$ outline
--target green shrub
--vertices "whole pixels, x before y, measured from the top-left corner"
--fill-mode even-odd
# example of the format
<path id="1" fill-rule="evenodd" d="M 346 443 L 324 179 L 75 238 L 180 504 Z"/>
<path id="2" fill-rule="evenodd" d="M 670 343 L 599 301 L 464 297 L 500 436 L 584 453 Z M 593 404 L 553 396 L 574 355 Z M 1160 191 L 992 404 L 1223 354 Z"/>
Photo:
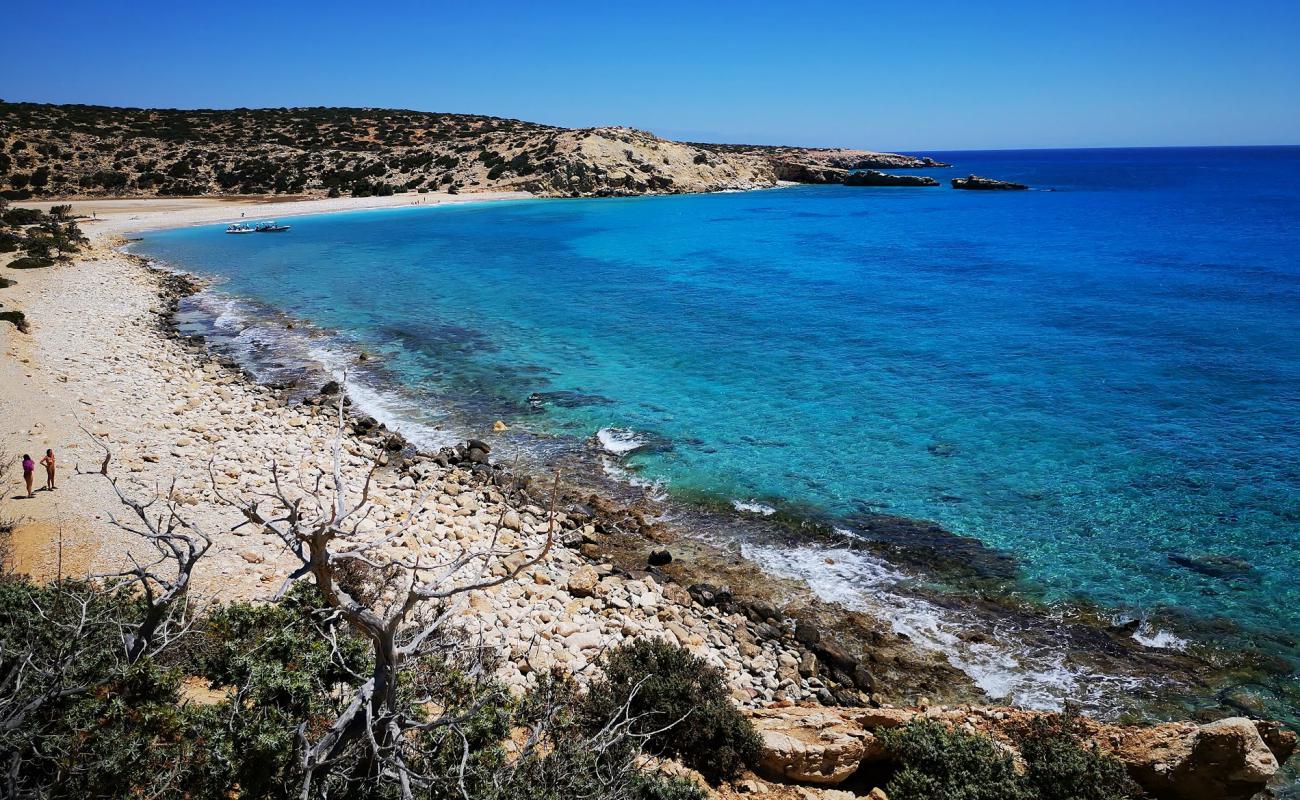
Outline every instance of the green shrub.
<path id="1" fill-rule="evenodd" d="M 914 722 L 906 726 L 876 734 L 899 767 L 885 787 L 886 794 L 893 800 L 1035 800 L 1035 796 L 1021 776 L 1016 773 L 1012 757 L 988 737 L 956 731 L 934 722 Z"/>
<path id="2" fill-rule="evenodd" d="M 53 259 L 47 257 L 33 256 L 26 256 L 10 262 L 7 266 L 13 269 L 27 269 L 44 268 L 52 266 L 54 263 Z"/>
<path id="3" fill-rule="evenodd" d="M 1074 719 L 1067 715 L 1060 717 L 1038 717 L 1032 722 L 1028 731 L 1018 739 L 1017 746 L 1026 765 L 1026 779 L 1036 789 L 1039 800 L 1123 800 L 1139 794 L 1139 788 L 1129 777 L 1123 764 L 1116 759 L 1101 753 L 1096 744 L 1087 745 L 1072 731 Z"/>
<path id="4" fill-rule="evenodd" d="M 4 212 L 3 219 L 4 223 L 11 226 L 22 226 L 40 223 L 46 218 L 39 210 L 27 208 L 11 208 Z"/>
<path id="5" fill-rule="evenodd" d="M 94 173 L 91 177 L 95 184 L 110 192 L 118 192 L 124 189 L 127 185 L 129 178 L 124 172 L 118 171 L 103 171 L 101 170 Z"/>
<path id="6" fill-rule="evenodd" d="M 617 726 L 606 727 L 589 719 L 590 704 L 571 676 L 560 671 L 541 677 L 538 685 L 522 699 L 514 710 L 514 726 L 539 733 L 539 739 L 520 753 L 511 770 L 493 783 L 493 789 L 483 800 L 570 800 L 575 797 L 590 800 L 703 800 L 708 794 L 693 782 L 644 771 L 636 765 L 640 753 L 639 738 L 625 736 Z"/>
<path id="7" fill-rule="evenodd" d="M 1122 763 L 1087 745 L 1073 733 L 1071 717 L 1037 717 L 1015 742 L 1025 764 L 1023 775 L 1016 772 L 1012 756 L 989 737 L 957 731 L 934 722 L 915 722 L 904 727 L 876 734 L 899 768 L 884 788 L 892 800 L 928 800 L 941 797 L 950 800 L 1120 800 L 1140 796 L 1140 788 L 1130 780 Z"/>
<path id="8" fill-rule="evenodd" d="M 647 749 L 663 755 L 676 757 L 711 780 L 733 777 L 744 765 L 756 762 L 760 742 L 752 725 L 732 703 L 721 672 L 683 648 L 657 640 L 638 640 L 610 650 L 600 662 L 605 676 L 591 684 L 583 714 L 587 727 L 595 729 L 605 725 L 625 704 L 634 720 L 631 727 L 635 734 L 649 734 Z"/>
<path id="9" fill-rule="evenodd" d="M 24 671 L 29 679 L 0 687 L 0 700 L 7 709 L 31 708 L 20 725 L 0 732 L 0 752 L 17 756 L 6 768 L 22 767 L 6 776 L 6 796 L 50 798 L 180 796 L 195 771 L 203 769 L 207 760 L 190 709 L 179 701 L 180 673 L 161 667 L 147 658 L 130 665 L 122 658 L 122 625 L 138 615 L 137 601 L 123 593 L 104 591 L 93 584 L 67 581 L 41 586 L 22 578 L 0 577 L 0 654 L 23 654 L 31 660 Z"/>

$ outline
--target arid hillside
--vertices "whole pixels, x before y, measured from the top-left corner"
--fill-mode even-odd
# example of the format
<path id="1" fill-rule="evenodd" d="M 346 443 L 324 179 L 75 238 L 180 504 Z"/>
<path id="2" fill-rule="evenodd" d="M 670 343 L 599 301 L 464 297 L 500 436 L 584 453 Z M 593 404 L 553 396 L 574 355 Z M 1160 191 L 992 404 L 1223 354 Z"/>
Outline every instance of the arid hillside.
<path id="1" fill-rule="evenodd" d="M 174 196 L 251 194 L 366 195 L 437 189 L 448 191 L 524 190 L 547 196 L 601 196 L 712 191 L 775 185 L 778 180 L 837 183 L 847 169 L 928 167 L 933 162 L 908 156 L 857 150 L 834 150 L 673 142 L 631 128 L 566 129 L 503 118 L 379 109 L 311 108 L 210 110 L 131 109 L 98 106 L 0 103 L 0 192 L 11 199 L 99 196 Z"/>

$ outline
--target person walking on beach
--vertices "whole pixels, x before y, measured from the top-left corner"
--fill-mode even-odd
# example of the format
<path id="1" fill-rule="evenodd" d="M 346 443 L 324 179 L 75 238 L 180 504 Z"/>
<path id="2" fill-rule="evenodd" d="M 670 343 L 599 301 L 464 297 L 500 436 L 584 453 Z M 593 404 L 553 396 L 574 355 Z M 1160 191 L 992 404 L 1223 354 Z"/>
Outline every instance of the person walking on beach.
<path id="1" fill-rule="evenodd" d="M 46 454 L 40 463 L 46 468 L 47 478 L 46 491 L 52 491 L 56 489 L 55 480 L 56 460 L 51 448 L 47 450 Z"/>
<path id="2" fill-rule="evenodd" d="M 34 497 L 33 488 L 33 477 L 35 465 L 29 454 L 24 454 L 22 461 L 23 475 L 26 487 L 28 499 Z"/>

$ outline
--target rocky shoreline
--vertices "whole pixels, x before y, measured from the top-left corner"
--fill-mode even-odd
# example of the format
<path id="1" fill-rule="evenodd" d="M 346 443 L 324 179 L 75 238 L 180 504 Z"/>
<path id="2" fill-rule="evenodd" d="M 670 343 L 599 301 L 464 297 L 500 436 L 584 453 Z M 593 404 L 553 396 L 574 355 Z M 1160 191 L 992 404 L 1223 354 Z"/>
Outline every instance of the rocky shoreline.
<path id="1" fill-rule="evenodd" d="M 851 520 L 856 536 L 845 538 L 834 521 L 780 511 L 770 516 L 748 515 L 717 507 L 664 501 L 610 479 L 590 450 L 557 452 L 548 442 L 549 463 L 564 468 L 566 492 L 561 503 L 589 521 L 569 542 L 581 555 L 623 579 L 651 579 L 687 590 L 696 604 L 706 606 L 744 626 L 742 640 L 780 639 L 801 666 L 803 698 L 844 705 L 907 704 L 921 696 L 940 703 L 1010 702 L 1014 697 L 987 693 L 953 660 L 952 648 L 980 652 L 987 661 L 1003 659 L 996 650 L 1011 646 L 1028 653 L 1068 655 L 1083 682 L 1067 698 L 1089 712 L 1109 717 L 1175 719 L 1194 713 L 1205 720 L 1246 710 L 1229 702 L 1221 708 L 1187 707 L 1185 696 L 1213 696 L 1224 672 L 1248 668 L 1245 662 L 1195 648 L 1189 650 L 1148 648 L 1135 639 L 1137 624 L 1119 624 L 1105 611 L 1084 607 L 1043 606 L 1030 600 L 1016 581 L 1016 565 L 1009 557 L 927 522 L 866 512 Z M 821 597 L 799 579 L 779 577 L 747 557 L 733 540 L 738 531 L 778 547 L 824 546 L 828 565 L 839 551 L 867 553 L 919 577 L 896 602 L 921 602 L 935 612 L 970 622 L 943 635 L 952 639 L 943 647 L 919 641 L 892 626 L 887 615 L 849 608 Z M 358 431 L 394 447 L 394 468 L 410 472 L 431 461 L 443 467 L 489 468 L 504 481 L 546 481 L 545 470 L 537 463 L 507 469 L 470 460 L 470 448 L 422 453 L 369 418 Z M 279 384 L 274 388 L 287 404 L 306 402 L 316 407 L 328 398 L 316 394 L 320 379 L 305 373 L 299 386 Z M 515 450 L 529 447 L 522 430 L 503 434 L 478 434 Z M 190 284 L 168 300 L 174 314 L 182 297 L 199 287 Z M 699 531 L 722 531 L 719 536 L 700 536 Z M 169 319 L 168 335 L 179 335 Z M 986 632 L 1001 631 L 995 643 Z"/>
<path id="2" fill-rule="evenodd" d="M 873 744 L 873 732 L 923 718 L 1007 741 L 1039 712 L 978 705 L 985 698 L 960 671 L 937 659 L 926 659 L 875 619 L 817 605 L 800 586 L 775 582 L 752 564 L 731 559 L 728 566 L 705 546 L 683 539 L 646 511 L 573 486 L 558 499 L 559 545 L 555 555 L 532 570 L 525 582 L 470 601 L 478 633 L 503 652 L 502 681 L 520 694 L 550 669 L 561 668 L 583 679 L 603 649 L 630 638 L 655 637 L 686 647 L 726 673 L 735 703 L 748 710 L 763 742 L 759 774 L 736 787 L 752 795 L 782 794 L 782 785 L 799 784 L 802 796 L 830 800 L 878 785 L 889 771 L 889 754 Z M 376 501 L 381 508 L 412 501 L 419 489 L 434 486 L 427 502 L 436 524 L 402 545 L 421 549 L 452 539 L 464 542 L 505 531 L 510 545 L 535 545 L 547 522 L 545 477 L 518 473 L 493 460 L 491 444 L 479 439 L 425 454 L 344 399 L 349 453 L 378 453 L 383 466 Z M 1084 720 L 1087 735 L 1128 767 L 1131 776 L 1155 797 L 1195 800 L 1250 798 L 1263 788 L 1295 750 L 1295 735 L 1274 723 L 1231 718 L 1207 724 L 1171 723 L 1154 726 L 1116 726 Z M 145 260 L 130 256 L 153 274 L 163 306 L 156 319 L 162 335 L 183 347 L 205 376 L 240 370 L 238 363 L 214 361 L 200 339 L 180 335 L 174 321 L 182 299 L 204 288 L 190 277 L 147 266 Z M 265 408 L 303 414 L 286 423 L 322 440 L 343 387 L 329 381 L 314 393 L 259 386 L 242 372 L 234 382 L 252 396 L 272 395 Z M 267 562 L 257 550 L 240 552 L 250 567 Z M 914 694 L 908 701 L 897 689 L 929 691 L 942 702 Z M 790 594 L 804 594 L 803 603 L 789 603 Z"/>
<path id="3" fill-rule="evenodd" d="M 836 636 L 823 638 L 812 620 L 789 617 L 781 608 L 782 598 L 730 587 L 760 586 L 772 582 L 750 563 L 721 575 L 705 567 L 713 559 L 697 544 L 682 539 L 645 509 L 606 497 L 567 480 L 559 504 L 562 548 L 556 558 L 569 573 L 543 577 L 547 590 L 525 589 L 529 601 L 558 599 L 566 611 L 575 599 L 620 623 L 600 629 L 602 634 L 657 635 L 684 646 L 708 647 L 706 659 L 724 669 L 737 687 L 732 696 L 744 706 L 785 700 L 862 705 L 886 703 L 886 686 L 908 685 L 908 693 L 923 692 L 953 700 L 978 700 L 980 693 L 963 674 L 938 658 L 921 654 L 878 622 L 860 619 L 853 640 L 872 641 L 875 663 L 851 653 Z M 534 534 L 549 498 L 542 496 L 547 476 L 517 473 L 491 458 L 491 444 L 477 438 L 433 453 L 423 453 L 345 399 L 349 434 L 360 447 L 383 452 L 384 474 L 401 493 L 441 481 L 444 493 L 436 498 L 439 513 L 454 520 L 465 496 L 471 496 L 478 529 L 502 514 L 512 530 L 521 531 L 526 519 Z M 210 355 L 201 337 L 183 335 L 174 323 L 183 299 L 204 287 L 192 277 L 153 267 L 142 257 L 125 255 L 155 277 L 162 306 L 158 318 L 161 335 L 183 347 L 197 361 L 237 375 L 253 393 L 270 393 L 285 410 L 301 409 L 313 419 L 328 419 L 341 387 L 331 380 L 317 390 L 291 386 L 263 387 L 235 361 Z M 622 637 L 601 640 L 564 627 L 580 652 L 614 644 Z M 525 636 L 507 640 L 513 654 L 532 662 Z M 523 688 L 529 669 L 511 675 L 506 682 Z M 579 673 L 590 660 L 584 657 L 567 661 Z M 507 494 L 518 495 L 515 507 L 500 509 Z M 509 616 L 507 629 L 525 621 Z M 565 663 L 541 656 L 541 664 Z M 795 585 L 783 585 L 788 592 L 800 591 Z"/>
<path id="4" fill-rule="evenodd" d="M 800 582 L 767 574 L 732 547 L 684 535 L 691 519 L 665 522 L 651 503 L 608 495 L 567 475 L 558 506 L 561 545 L 520 581 L 476 597 L 469 616 L 475 635 L 503 654 L 501 680 L 520 693 L 551 667 L 574 672 L 581 680 L 604 649 L 633 637 L 656 637 L 682 645 L 724 671 L 737 704 L 752 710 L 819 705 L 847 715 L 844 707 L 945 714 L 988 698 L 940 653 L 923 651 L 883 620 L 821 600 Z M 268 598 L 291 565 L 275 541 L 233 530 L 239 516 L 219 501 L 214 491 L 247 492 L 268 486 L 272 458 L 295 479 L 322 465 L 335 434 L 336 386 L 276 387 L 257 385 L 236 363 L 214 356 L 202 341 L 180 335 L 174 322 L 182 301 L 200 286 L 184 276 L 147 268 L 144 259 L 119 253 L 103 242 L 76 264 L 56 267 L 23 287 L 34 334 L 11 347 L 33 385 L 23 390 L 47 393 L 73 409 L 62 416 L 76 420 L 115 451 L 114 472 L 140 490 L 165 484 L 218 543 L 197 576 L 199 593 L 230 598 Z M 383 462 L 374 493 L 377 527 L 417 508 L 416 522 L 389 553 L 433 552 L 499 535 L 521 547 L 536 547 L 545 536 L 550 485 L 544 472 L 531 476 L 494 462 L 491 441 L 471 440 L 453 448 L 422 454 L 365 414 L 348 413 L 346 430 L 347 472 L 357 476 L 375 456 Z M 68 536 L 66 546 L 87 548 L 86 568 L 119 564 L 131 547 L 105 520 L 115 505 L 90 475 L 74 477 L 76 492 L 66 497 L 87 528 Z M 64 463 L 99 461 L 93 447 L 70 426 L 36 422 L 26 433 L 67 451 Z M 1081 622 L 1116 664 L 1131 656 L 1124 632 Z M 931 594 L 929 599 L 1000 614 L 1016 610 L 1004 600 Z M 885 553 L 900 546 L 902 527 L 925 523 L 879 517 L 877 546 Z M 1181 655 L 1155 653 L 1150 670 L 1188 670 Z M 790 520 L 750 520 L 776 536 Z M 800 535 L 832 535 L 798 522 Z M 59 528 L 60 563 L 63 569 L 64 533 Z M 932 544 L 932 555 L 949 549 Z"/>

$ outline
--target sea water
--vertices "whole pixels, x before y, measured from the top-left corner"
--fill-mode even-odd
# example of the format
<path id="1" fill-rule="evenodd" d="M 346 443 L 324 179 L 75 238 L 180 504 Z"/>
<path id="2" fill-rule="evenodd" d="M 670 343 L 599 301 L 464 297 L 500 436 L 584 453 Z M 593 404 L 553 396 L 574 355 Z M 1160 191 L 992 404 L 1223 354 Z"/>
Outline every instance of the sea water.
<path id="1" fill-rule="evenodd" d="M 627 476 L 659 485 L 671 496 L 720 498 L 756 518 L 784 507 L 815 509 L 852 534 L 854 516 L 876 512 L 931 520 L 1015 557 L 1024 590 L 1047 602 L 1086 602 L 1143 620 L 1169 613 L 1295 659 L 1300 612 L 1300 147 L 928 153 L 955 166 L 924 171 L 944 182 L 938 189 L 805 186 L 713 195 L 533 201 L 398 209 L 295 218 L 290 233 L 235 237 L 215 225 L 147 234 L 137 251 L 219 281 L 206 303 L 227 303 L 221 325 L 270 365 L 280 357 L 270 309 L 312 325 L 317 355 L 366 352 L 384 368 L 382 381 L 352 387 L 360 400 L 426 445 L 452 438 L 452 419 L 486 429 L 494 419 L 550 436 L 595 439 Z M 851 603 L 875 583 L 792 547 L 750 549 L 771 568 L 807 578 L 820 593 Z M 1026 192 L 955 191 L 946 180 L 972 172 L 1030 184 Z M 1137 635 L 1152 647 L 1180 646 L 1181 637 L 1147 626 Z"/>

